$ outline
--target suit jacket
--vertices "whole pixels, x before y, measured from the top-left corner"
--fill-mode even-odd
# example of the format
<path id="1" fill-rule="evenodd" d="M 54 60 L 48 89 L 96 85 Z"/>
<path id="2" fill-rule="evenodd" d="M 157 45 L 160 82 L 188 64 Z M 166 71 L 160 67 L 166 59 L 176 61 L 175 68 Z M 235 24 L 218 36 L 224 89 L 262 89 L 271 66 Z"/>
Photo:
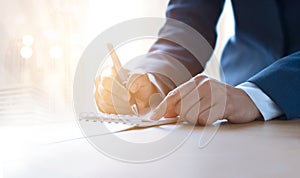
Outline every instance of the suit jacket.
<path id="1" fill-rule="evenodd" d="M 300 118 L 300 19 L 300 1 L 290 0 L 232 0 L 235 22 L 235 35 L 229 40 L 224 49 L 221 60 L 223 79 L 226 83 L 233 85 L 237 85 L 243 82 L 249 81 L 254 83 L 274 101 L 284 113 L 287 119 Z M 167 10 L 166 15 L 169 18 L 175 19 L 189 25 L 202 35 L 214 49 L 217 36 L 216 31 L 216 25 L 223 8 L 224 0 L 170 0 Z M 171 41 L 164 39 L 165 36 L 179 36 L 186 32 L 171 26 L 166 23 L 159 32 L 160 37 L 150 50 L 148 59 L 142 64 L 146 71 L 164 70 L 169 65 L 170 69 L 173 64 L 164 62 L 164 57 L 160 58 L 158 54 L 163 52 L 175 58 L 188 69 L 192 76 L 202 72 L 205 64 L 200 64 L 191 52 L 183 47 Z"/>

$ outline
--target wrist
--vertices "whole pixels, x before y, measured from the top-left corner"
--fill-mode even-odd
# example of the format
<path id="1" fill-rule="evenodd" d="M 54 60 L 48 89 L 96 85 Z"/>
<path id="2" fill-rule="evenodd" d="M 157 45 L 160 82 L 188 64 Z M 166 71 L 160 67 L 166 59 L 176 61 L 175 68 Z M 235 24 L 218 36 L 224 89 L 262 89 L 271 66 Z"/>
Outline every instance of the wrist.
<path id="1" fill-rule="evenodd" d="M 228 95 L 226 103 L 225 113 L 225 117 L 232 123 L 245 123 L 253 121 L 257 119 L 262 118 L 262 116 L 259 110 L 255 104 L 245 91 L 242 91 L 244 90 L 238 88 L 228 87 L 228 92 L 227 90 Z"/>

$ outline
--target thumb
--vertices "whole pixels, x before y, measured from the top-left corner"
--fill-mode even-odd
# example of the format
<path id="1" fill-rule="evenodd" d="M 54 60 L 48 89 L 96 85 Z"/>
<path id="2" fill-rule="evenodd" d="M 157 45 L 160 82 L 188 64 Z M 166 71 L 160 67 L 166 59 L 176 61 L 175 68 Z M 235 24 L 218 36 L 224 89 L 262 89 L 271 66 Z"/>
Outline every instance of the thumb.
<path id="1" fill-rule="evenodd" d="M 139 110 L 140 111 L 145 110 L 145 112 L 148 112 L 150 108 L 149 108 L 151 96 L 155 93 L 157 93 L 157 89 L 156 88 L 149 79 L 147 74 L 135 74 L 131 76 L 130 77 L 127 84 L 128 89 L 132 95 L 134 97 Z"/>
<path id="2" fill-rule="evenodd" d="M 148 103 L 151 95 L 156 92 L 156 88 L 155 87 L 151 82 L 148 77 L 147 74 L 141 74 L 130 77 L 129 82 L 127 86 L 130 93 L 134 94 L 135 98 L 145 101 Z"/>

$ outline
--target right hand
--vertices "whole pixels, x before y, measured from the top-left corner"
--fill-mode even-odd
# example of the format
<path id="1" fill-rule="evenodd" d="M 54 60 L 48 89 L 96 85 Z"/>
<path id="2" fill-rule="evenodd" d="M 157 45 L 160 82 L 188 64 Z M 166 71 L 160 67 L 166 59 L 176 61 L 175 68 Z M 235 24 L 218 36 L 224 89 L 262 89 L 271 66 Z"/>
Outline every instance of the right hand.
<path id="1" fill-rule="evenodd" d="M 129 76 L 126 86 L 120 82 L 117 78 L 117 73 L 114 66 L 106 69 L 96 77 L 95 82 L 95 87 L 96 89 L 94 95 L 95 100 L 99 111 L 106 113 L 117 114 L 134 114 L 130 105 L 129 102 L 132 98 L 130 97 L 134 97 L 138 108 L 139 114 L 143 115 L 150 111 L 149 103 L 150 99 L 153 94 L 158 93 L 156 88 L 149 79 L 147 74 L 134 74 Z"/>

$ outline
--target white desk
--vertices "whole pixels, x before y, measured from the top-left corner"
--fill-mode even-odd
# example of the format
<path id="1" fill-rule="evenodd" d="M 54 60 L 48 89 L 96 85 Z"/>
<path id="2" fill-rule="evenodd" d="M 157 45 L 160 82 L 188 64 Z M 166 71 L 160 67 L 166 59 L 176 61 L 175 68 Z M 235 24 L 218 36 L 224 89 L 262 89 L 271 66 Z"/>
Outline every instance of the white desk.
<path id="1" fill-rule="evenodd" d="M 232 178 L 237 177 L 300 177 L 300 120 L 294 121 L 273 121 L 267 122 L 259 121 L 242 125 L 222 124 L 214 138 L 205 149 L 198 149 L 198 144 L 200 135 L 203 130 L 203 127 L 196 127 L 194 131 L 185 144 L 172 154 L 158 161 L 140 164 L 131 164 L 117 161 L 109 158 L 100 153 L 95 149 L 84 139 L 80 139 L 67 142 L 45 145 L 47 143 L 80 136 L 81 134 L 76 124 L 69 122 L 62 124 L 51 124 L 39 126 L 30 129 L 32 138 L 32 143 L 26 149 L 26 143 L 23 144 L 24 148 L 14 148 L 18 151 L 23 150 L 18 156 L 2 161 L 4 177 L 27 177 L 31 178 L 38 177 L 82 177 L 86 178 L 95 177 L 166 177 L 174 178 L 181 177 L 187 178 L 200 177 L 228 177 Z M 163 129 L 155 128 L 150 129 L 124 132 L 118 134 L 128 134 L 133 136 L 147 132 L 162 132 Z M 185 126 L 177 129 L 176 134 L 184 134 L 189 128 Z M 35 139 L 36 134 L 40 135 L 39 139 Z M 26 137 L 26 132 L 25 128 L 23 136 Z M 69 132 L 62 132 L 65 130 Z"/>

